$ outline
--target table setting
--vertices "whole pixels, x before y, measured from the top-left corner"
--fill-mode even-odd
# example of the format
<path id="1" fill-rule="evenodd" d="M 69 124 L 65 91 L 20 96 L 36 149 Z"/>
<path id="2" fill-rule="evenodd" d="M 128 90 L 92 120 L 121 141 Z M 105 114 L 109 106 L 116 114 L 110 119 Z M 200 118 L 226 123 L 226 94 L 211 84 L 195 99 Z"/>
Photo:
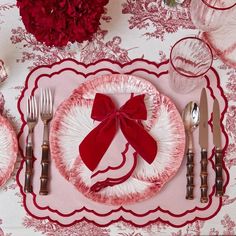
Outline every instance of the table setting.
<path id="1" fill-rule="evenodd" d="M 235 100 L 235 80 L 236 76 L 235 55 L 236 4 L 234 0 L 187 0 L 93 1 L 45 1 L 41 0 L 34 4 L 30 0 L 5 1 L 0 4 L 0 30 L 2 34 L 0 60 L 0 140 L 1 144 L 0 159 L 0 236 L 21 235 L 121 235 L 125 236 L 162 235 L 182 236 L 197 235 L 236 235 L 235 208 L 235 155 L 236 151 Z"/>

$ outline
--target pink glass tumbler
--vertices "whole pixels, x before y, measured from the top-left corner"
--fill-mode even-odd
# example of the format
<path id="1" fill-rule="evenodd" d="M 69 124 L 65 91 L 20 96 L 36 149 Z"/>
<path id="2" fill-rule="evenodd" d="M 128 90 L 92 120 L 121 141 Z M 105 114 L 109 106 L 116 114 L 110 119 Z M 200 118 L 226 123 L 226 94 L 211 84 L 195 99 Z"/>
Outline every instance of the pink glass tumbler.
<path id="1" fill-rule="evenodd" d="M 175 43 L 171 50 L 170 56 L 169 81 L 170 87 L 176 92 L 181 93 L 185 93 L 185 94 L 190 92 L 194 89 L 201 85 L 203 76 L 207 73 L 207 71 L 211 68 L 213 60 L 213 56 L 210 46 L 203 41 L 199 38 L 193 37 L 187 37 L 182 39 Z"/>
<path id="2" fill-rule="evenodd" d="M 196 27 L 205 32 L 208 32 L 216 30 L 223 26 L 227 21 L 233 13 L 234 10 L 235 12 L 236 1 L 234 0 L 191 0 L 190 11 L 192 21 Z"/>

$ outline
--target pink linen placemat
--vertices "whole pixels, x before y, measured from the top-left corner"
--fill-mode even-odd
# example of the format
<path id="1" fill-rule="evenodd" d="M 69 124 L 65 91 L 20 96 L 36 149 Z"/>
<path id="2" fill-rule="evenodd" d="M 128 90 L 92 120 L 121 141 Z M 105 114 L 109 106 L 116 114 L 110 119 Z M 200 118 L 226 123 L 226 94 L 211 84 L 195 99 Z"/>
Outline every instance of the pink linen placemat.
<path id="1" fill-rule="evenodd" d="M 28 213 L 38 219 L 48 219 L 65 226 L 71 225 L 79 221 L 86 220 L 100 226 L 104 226 L 120 220 L 129 222 L 136 226 L 142 226 L 147 225 L 156 221 L 161 221 L 176 227 L 181 227 L 200 218 L 206 220 L 212 218 L 221 209 L 222 203 L 222 199 L 214 196 L 215 189 L 214 184 L 214 160 L 213 155 L 212 132 L 209 136 L 209 163 L 208 167 L 209 179 L 209 202 L 205 204 L 200 203 L 200 168 L 200 149 L 198 143 L 198 131 L 194 135 L 195 145 L 195 158 L 196 162 L 195 175 L 196 182 L 195 189 L 195 200 L 191 201 L 185 200 L 186 177 L 186 161 L 184 160 L 176 176 L 164 187 L 162 191 L 155 196 L 143 202 L 118 206 L 111 206 L 97 203 L 86 198 L 62 177 L 52 163 L 51 174 L 52 178 L 51 185 L 51 193 L 47 196 L 39 196 L 37 189 L 40 172 L 40 156 L 36 156 L 37 159 L 34 164 L 38 168 L 35 168 L 34 186 L 36 191 L 32 194 L 24 194 L 23 189 L 24 171 L 23 160 L 17 178 L 24 200 L 24 205 Z M 39 67 L 34 70 L 27 76 L 25 88 L 18 102 L 18 108 L 21 114 L 21 118 L 23 123 L 19 137 L 21 151 L 24 150 L 26 130 L 24 115 L 25 101 L 30 94 L 37 93 L 38 87 L 51 87 L 56 89 L 56 94 L 61 95 L 55 98 L 54 106 L 56 107 L 65 99 L 83 82 L 92 79 L 96 76 L 107 74 L 131 74 L 146 79 L 156 86 L 157 90 L 171 98 L 181 112 L 188 101 L 195 100 L 199 101 L 200 93 L 203 86 L 207 88 L 209 112 L 209 117 L 211 117 L 211 110 L 215 96 L 220 101 L 221 119 L 222 121 L 227 108 L 226 99 L 220 86 L 220 79 L 214 68 L 209 71 L 203 80 L 202 85 L 191 94 L 181 95 L 176 93 L 169 88 L 168 79 L 169 61 L 158 64 L 141 59 L 135 60 L 123 65 L 107 60 L 103 60 L 90 65 L 85 65 L 74 60 L 68 59 L 52 65 Z M 225 151 L 228 143 L 228 137 L 224 131 L 222 143 Z M 224 169 L 225 189 L 229 180 L 228 172 L 224 165 Z M 40 145 L 35 149 L 35 153 L 40 153 Z M 40 133 L 37 140 L 42 140 Z M 210 118 L 209 124 L 211 127 L 212 123 Z M 39 126 L 38 131 L 42 128 Z"/>

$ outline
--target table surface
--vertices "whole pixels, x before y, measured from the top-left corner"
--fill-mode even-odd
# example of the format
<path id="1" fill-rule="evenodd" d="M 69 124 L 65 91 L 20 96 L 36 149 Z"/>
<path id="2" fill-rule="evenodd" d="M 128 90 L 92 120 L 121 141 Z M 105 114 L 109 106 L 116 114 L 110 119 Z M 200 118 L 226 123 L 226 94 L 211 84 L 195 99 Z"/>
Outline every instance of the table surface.
<path id="1" fill-rule="evenodd" d="M 17 108 L 17 100 L 24 85 L 25 79 L 29 72 L 38 65 L 50 64 L 65 58 L 72 58 L 85 63 L 90 63 L 99 59 L 108 58 L 124 63 L 137 58 L 142 58 L 152 61 L 159 62 L 169 58 L 171 46 L 182 37 L 199 35 L 199 31 L 195 29 L 189 18 L 189 9 L 185 5 L 172 8 L 161 6 L 157 11 L 155 8 L 161 0 L 119 0 L 111 0 L 106 7 L 107 11 L 101 22 L 102 34 L 95 34 L 93 41 L 80 44 L 69 44 L 65 49 L 49 48 L 37 42 L 34 37 L 26 32 L 14 0 L 1 0 L 0 7 L 0 58 L 4 61 L 9 77 L 5 82 L 1 84 L 0 97 L 5 100 L 4 113 L 14 125 L 18 132 L 21 125 L 21 122 Z M 223 207 L 215 217 L 207 221 L 196 221 L 181 228 L 175 228 L 160 222 L 146 227 L 137 228 L 122 222 L 113 224 L 108 227 L 101 228 L 89 223 L 83 222 L 64 228 L 46 220 L 39 221 L 28 215 L 22 205 L 22 198 L 16 180 L 16 174 L 20 161 L 19 157 L 13 174 L 9 181 L 0 190 L 0 236 L 55 235 L 121 235 L 125 236 L 164 235 L 180 236 L 185 235 L 236 235 L 236 229 L 236 133 L 236 125 L 235 121 L 236 115 L 236 70 L 227 66 L 219 59 L 215 59 L 213 64 L 220 76 L 222 86 L 228 99 L 229 106 L 224 121 L 229 138 L 229 145 L 226 153 L 225 162 L 230 174 L 230 180 L 223 198 Z M 112 47 L 112 53 L 107 51 L 107 47 Z"/>

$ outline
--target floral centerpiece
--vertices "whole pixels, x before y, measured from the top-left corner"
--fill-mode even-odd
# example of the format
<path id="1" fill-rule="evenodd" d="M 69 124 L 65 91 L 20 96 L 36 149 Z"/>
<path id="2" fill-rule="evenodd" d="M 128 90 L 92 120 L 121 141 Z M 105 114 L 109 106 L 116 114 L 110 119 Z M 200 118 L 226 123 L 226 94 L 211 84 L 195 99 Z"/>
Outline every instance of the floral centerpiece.
<path id="1" fill-rule="evenodd" d="M 108 2 L 110 0 L 39 0 L 35 1 L 31 0 L 17 0 L 17 5 L 19 8 L 21 17 L 27 31 L 35 36 L 37 40 L 49 46 L 54 46 L 61 47 L 67 45 L 68 42 L 82 42 L 91 39 L 92 35 L 96 32 L 100 23 L 99 22 L 101 16 L 104 12 L 104 7 Z"/>

